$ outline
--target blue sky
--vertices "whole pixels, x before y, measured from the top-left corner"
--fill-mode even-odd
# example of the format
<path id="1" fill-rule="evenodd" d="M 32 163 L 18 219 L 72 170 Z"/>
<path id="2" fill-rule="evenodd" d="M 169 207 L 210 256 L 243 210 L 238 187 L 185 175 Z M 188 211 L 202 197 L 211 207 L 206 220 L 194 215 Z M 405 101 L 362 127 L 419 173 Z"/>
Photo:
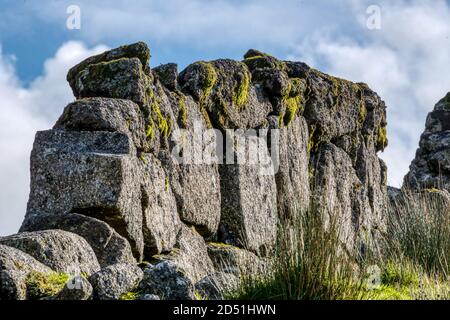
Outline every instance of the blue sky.
<path id="1" fill-rule="evenodd" d="M 29 158 L 35 131 L 50 128 L 65 106 L 73 97 L 65 79 L 68 68 L 88 56 L 116 46 L 141 40 L 148 43 L 152 51 L 151 66 L 172 61 L 178 63 L 181 69 L 195 60 L 208 60 L 224 57 L 238 59 L 250 48 L 256 48 L 270 53 L 280 58 L 304 61 L 323 71 L 355 81 L 364 81 L 380 94 L 388 106 L 388 132 L 391 145 L 381 157 L 387 162 L 389 170 L 389 183 L 399 186 L 414 155 L 426 116 L 436 102 L 450 90 L 450 4 L 443 0 L 428 1 L 400 0 L 396 1 L 334 0 L 309 1 L 305 0 L 206 1 L 196 0 L 136 1 L 115 0 L 80 1 L 52 0 L 0 0 L 0 150 L 0 235 L 16 232 L 24 215 L 29 189 Z M 68 5 L 78 5 L 81 10 L 81 30 L 69 30 L 66 26 Z M 367 29 L 367 7 L 373 4 L 381 8 L 381 30 Z"/>

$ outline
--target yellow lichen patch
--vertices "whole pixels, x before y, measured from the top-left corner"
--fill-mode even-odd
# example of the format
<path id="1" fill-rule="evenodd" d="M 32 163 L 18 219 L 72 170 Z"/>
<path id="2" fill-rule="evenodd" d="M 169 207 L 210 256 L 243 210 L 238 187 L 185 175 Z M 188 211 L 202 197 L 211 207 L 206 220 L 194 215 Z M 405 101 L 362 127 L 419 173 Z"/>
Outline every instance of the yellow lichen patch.
<path id="1" fill-rule="evenodd" d="M 246 66 L 242 64 L 243 73 L 240 74 L 240 79 L 238 85 L 235 87 L 233 95 L 233 103 L 235 104 L 238 111 L 246 104 L 248 100 L 250 84 L 251 80 L 251 76 Z"/>
<path id="2" fill-rule="evenodd" d="M 153 119 L 155 115 L 157 123 L 156 124 L 158 129 L 162 136 L 167 137 L 171 133 L 172 129 L 172 122 L 171 118 L 167 119 L 163 116 L 159 107 L 158 101 L 154 101 L 149 107 L 150 111 L 146 111 L 147 115 L 146 116 L 147 121 L 145 129 L 146 137 L 149 142 L 153 140 L 155 136 L 155 123 Z"/>
<path id="3" fill-rule="evenodd" d="M 379 150 L 384 151 L 388 143 L 387 133 L 387 129 L 386 126 L 381 127 L 381 125 L 378 129 L 378 133 L 377 146 Z"/>
<path id="4" fill-rule="evenodd" d="M 260 68 L 268 68 L 277 69 L 283 71 L 287 70 L 286 69 L 286 64 L 282 61 L 279 60 L 272 56 L 265 54 L 267 55 L 258 55 L 250 57 L 247 58 L 242 61 L 252 70 Z"/>
<path id="5" fill-rule="evenodd" d="M 203 67 L 203 68 L 205 72 L 204 82 L 202 86 L 202 92 L 201 102 L 204 103 L 208 99 L 211 94 L 212 90 L 215 85 L 217 81 L 217 73 L 214 67 L 211 63 L 202 61 L 198 63 Z"/>
<path id="6" fill-rule="evenodd" d="M 145 166 L 146 165 L 148 164 L 148 162 L 145 156 L 141 154 L 139 157 L 139 160 L 143 162 Z"/>
<path id="7" fill-rule="evenodd" d="M 165 118 L 163 117 L 157 104 L 153 104 L 152 106 L 152 110 L 156 113 L 158 121 L 158 128 L 161 133 L 165 136 L 167 136 L 169 131 L 169 126 Z"/>
<path id="8" fill-rule="evenodd" d="M 155 135 L 154 130 L 154 125 L 153 121 L 151 117 L 148 117 L 147 121 L 148 121 L 147 125 L 146 126 L 146 135 L 147 141 L 152 141 Z"/>
<path id="9" fill-rule="evenodd" d="M 26 282 L 28 299 L 35 300 L 47 297 L 51 297 L 56 295 L 63 289 L 65 284 L 69 281 L 70 277 L 68 274 L 54 272 L 46 273 L 34 272 L 33 270 L 27 277 Z"/>
<path id="10" fill-rule="evenodd" d="M 216 71 L 213 65 L 208 62 L 201 61 L 197 63 L 199 63 L 202 67 L 204 71 L 204 79 L 202 85 L 202 93 L 200 97 L 199 104 L 200 111 L 203 116 L 208 129 L 212 128 L 212 124 L 208 114 L 206 110 L 206 104 L 211 94 L 213 89 L 217 82 L 218 76 Z"/>
<path id="11" fill-rule="evenodd" d="M 187 128 L 187 112 L 188 112 L 184 95 L 181 93 L 177 93 L 178 97 L 179 115 L 179 121 L 181 125 L 183 128 Z"/>
<path id="12" fill-rule="evenodd" d="M 311 126 L 310 126 L 309 130 L 310 134 L 309 132 L 308 149 L 308 153 L 310 153 L 313 149 L 315 147 L 314 140 L 314 134 L 317 126 L 313 125 Z"/>
<path id="13" fill-rule="evenodd" d="M 122 294 L 119 298 L 119 300 L 131 301 L 132 300 L 137 300 L 140 294 L 140 292 L 129 292 Z"/>
<path id="14" fill-rule="evenodd" d="M 301 79 L 297 78 L 291 78 L 286 91 L 282 97 L 283 103 L 286 107 L 286 112 L 280 116 L 280 127 L 289 126 L 296 116 L 301 109 Z"/>
<path id="15" fill-rule="evenodd" d="M 364 123 L 366 119 L 367 115 L 367 109 L 366 107 L 363 99 L 361 99 L 359 108 L 358 121 L 358 125 L 361 127 Z"/>
<path id="16" fill-rule="evenodd" d="M 166 192 L 169 191 L 170 185 L 168 177 L 166 177 L 165 180 L 165 190 Z"/>
<path id="17" fill-rule="evenodd" d="M 283 118 L 285 127 L 286 126 L 290 126 L 289 125 L 293 120 L 300 106 L 300 95 L 299 95 L 295 97 L 289 97 L 284 100 L 284 101 L 286 105 L 286 112 Z"/>

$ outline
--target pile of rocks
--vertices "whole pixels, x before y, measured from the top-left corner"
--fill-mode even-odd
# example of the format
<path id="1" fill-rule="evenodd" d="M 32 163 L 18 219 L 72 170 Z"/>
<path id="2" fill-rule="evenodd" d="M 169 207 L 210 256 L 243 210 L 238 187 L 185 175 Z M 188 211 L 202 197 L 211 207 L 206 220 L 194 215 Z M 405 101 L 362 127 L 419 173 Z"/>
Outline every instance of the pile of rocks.
<path id="1" fill-rule="evenodd" d="M 150 51 L 143 42 L 115 49 L 87 59 L 71 69 L 67 77 L 77 100 L 68 105 L 52 130 L 37 132 L 31 157 L 31 189 L 26 216 L 19 234 L 0 238 L 0 299 L 52 298 L 57 299 L 116 299 L 120 298 L 169 299 L 222 298 L 222 291 L 217 288 L 233 289 L 243 274 L 264 272 L 275 249 L 278 222 L 308 208 L 313 201 L 341 225 L 340 239 L 350 252 L 360 254 L 373 247 L 379 231 L 384 230 L 383 214 L 386 203 L 386 167 L 376 154 L 387 146 L 385 104 L 366 84 L 356 84 L 324 74 L 299 62 L 282 61 L 256 50 L 249 50 L 241 62 L 224 59 L 208 62 L 195 62 L 179 74 L 175 64 L 162 65 L 152 70 L 149 66 Z M 195 142 L 196 129 L 203 133 L 212 128 L 217 129 L 211 137 L 214 145 L 221 145 L 221 135 L 229 138 L 230 130 L 259 130 L 258 135 L 239 135 L 247 148 L 258 144 L 261 158 L 255 163 L 244 162 L 224 163 L 225 154 L 236 160 L 243 155 L 227 145 L 221 153 L 214 149 L 212 162 L 178 161 L 179 157 L 187 154 L 202 159 L 211 142 Z M 43 282 L 57 278 L 69 274 L 72 280 L 59 286 L 57 290 L 36 290 L 36 277 Z M 261 169 L 269 166 L 274 174 L 261 174 Z M 180 150 L 180 137 L 190 142 Z M 260 134 L 278 128 L 277 134 Z M 54 275 L 41 278 L 36 275 Z"/>

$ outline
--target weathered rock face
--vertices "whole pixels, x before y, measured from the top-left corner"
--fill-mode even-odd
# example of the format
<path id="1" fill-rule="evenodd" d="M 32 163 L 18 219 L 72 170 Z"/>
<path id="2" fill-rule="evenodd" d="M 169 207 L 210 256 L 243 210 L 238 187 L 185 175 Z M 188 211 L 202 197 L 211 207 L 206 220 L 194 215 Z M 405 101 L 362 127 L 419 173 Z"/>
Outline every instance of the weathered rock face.
<path id="1" fill-rule="evenodd" d="M 195 300 L 194 285 L 184 272 L 176 266 L 176 264 L 170 261 L 163 261 L 152 267 L 148 268 L 144 272 L 144 277 L 140 285 L 139 289 L 146 294 L 155 295 L 165 300 Z"/>
<path id="2" fill-rule="evenodd" d="M 143 277 L 143 271 L 138 266 L 121 262 L 120 264 L 112 265 L 101 270 L 90 277 L 89 280 L 92 284 L 94 289 L 94 298 L 101 300 L 117 300 L 124 294 L 133 290 L 136 289 Z"/>
<path id="3" fill-rule="evenodd" d="M 425 130 L 421 136 L 418 149 L 415 157 L 410 166 L 410 170 L 405 177 L 403 187 L 416 189 L 425 188 L 436 188 L 450 190 L 450 133 L 450 92 L 445 97 L 440 100 L 435 106 L 432 112 L 429 113 L 426 120 Z"/>
<path id="4" fill-rule="evenodd" d="M 122 133 L 99 131 L 93 132 L 52 130 L 37 133 L 31 157 L 32 180 L 30 197 L 25 221 L 31 216 L 41 214 L 56 214 L 77 213 L 90 216 L 107 222 L 120 234 L 129 240 L 137 258 L 141 258 L 143 250 L 142 221 L 142 210 L 140 200 L 140 182 L 135 148 L 128 136 Z"/>
<path id="5" fill-rule="evenodd" d="M 68 233 L 77 238 L 71 244 L 51 238 L 55 244 L 50 251 L 62 250 L 61 242 L 78 255 L 80 240 L 100 263 L 89 269 L 89 274 L 103 268 L 93 279 L 94 297 L 115 299 L 126 290 L 132 290 L 140 280 L 123 282 L 118 277 L 117 265 L 155 260 L 157 265 L 148 267 L 139 286 L 142 296 L 176 299 L 195 299 L 195 287 L 212 298 L 219 298 L 222 293 L 213 288 L 227 276 L 234 279 L 248 273 L 261 273 L 268 268 L 277 239 L 279 223 L 314 205 L 322 210 L 327 221 L 335 221 L 340 227 L 340 238 L 349 253 L 359 254 L 373 248 L 379 231 L 384 229 L 383 211 L 386 204 L 386 167 L 376 154 L 387 146 L 385 104 L 366 84 L 351 82 L 324 74 L 300 62 L 283 61 L 255 50 L 249 50 L 242 61 L 224 59 L 195 62 L 179 73 L 175 64 L 163 65 L 153 69 L 149 67 L 150 50 L 143 42 L 118 48 L 87 59 L 71 69 L 67 78 L 77 100 L 68 105 L 52 129 L 37 133 L 31 157 L 31 189 L 25 220 L 20 232 L 14 239 L 40 239 L 42 234 Z M 45 262 L 41 249 L 29 253 Z M 18 246 L 15 241 L 7 243 L 27 252 L 29 246 Z M 49 264 L 55 271 L 66 270 L 57 263 Z M 111 293 L 105 288 L 111 285 L 118 289 Z M 74 265 L 84 270 L 81 259 Z M 79 294 L 86 297 L 86 289 Z"/>
<path id="6" fill-rule="evenodd" d="M 309 141 L 308 130 L 306 119 L 299 117 L 292 121 L 291 125 L 280 129 L 279 148 L 280 159 L 279 160 L 279 169 L 275 176 L 277 189 L 277 207 L 279 216 L 283 218 L 291 217 L 300 211 L 308 209 L 309 201 L 311 192 L 310 189 L 308 141 Z M 273 126 L 277 128 L 277 123 Z"/>
<path id="7" fill-rule="evenodd" d="M 276 240 L 277 220 L 276 187 L 274 175 L 261 175 L 259 165 L 237 165 L 225 165 L 221 166 L 221 189 L 225 195 L 222 200 L 221 225 L 219 239 L 225 243 L 239 246 L 247 248 L 262 255 L 268 254 L 274 246 Z"/>

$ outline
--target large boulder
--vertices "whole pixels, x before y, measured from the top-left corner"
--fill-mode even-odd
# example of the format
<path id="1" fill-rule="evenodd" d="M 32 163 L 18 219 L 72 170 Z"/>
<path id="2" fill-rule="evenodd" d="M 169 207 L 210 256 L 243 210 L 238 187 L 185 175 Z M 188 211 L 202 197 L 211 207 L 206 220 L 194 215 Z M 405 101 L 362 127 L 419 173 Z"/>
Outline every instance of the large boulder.
<path id="1" fill-rule="evenodd" d="M 140 105 L 145 105 L 148 101 L 148 97 L 147 86 L 148 80 L 141 62 L 138 58 L 122 58 L 109 61 L 104 61 L 97 63 L 88 65 L 75 76 L 72 83 L 72 87 L 74 94 L 77 98 L 96 97 L 104 97 L 124 99 L 128 99 Z"/>
<path id="2" fill-rule="evenodd" d="M 22 300 L 26 299 L 26 278 L 30 272 L 50 273 L 52 270 L 28 254 L 16 248 L 0 244 L 0 300 Z"/>
<path id="3" fill-rule="evenodd" d="M 204 62 L 204 61 L 193 63 L 180 73 L 179 78 L 179 82 L 183 91 L 184 92 L 193 96 L 203 109 L 207 111 L 208 117 L 215 128 L 226 129 L 235 129 L 239 128 L 244 129 L 255 128 L 263 124 L 266 118 L 272 109 L 270 102 L 263 98 L 263 93 L 261 87 L 251 85 L 251 75 L 249 69 L 244 63 L 227 59 L 221 59 L 210 62 Z"/>
<path id="4" fill-rule="evenodd" d="M 233 274 L 220 272 L 218 272 L 211 275 L 205 277 L 195 284 L 195 290 L 202 300 L 224 300 L 228 294 L 230 294 L 238 288 L 239 284 L 239 278 Z"/>
<path id="5" fill-rule="evenodd" d="M 88 58 L 83 61 L 70 69 L 67 76 L 67 80 L 74 90 L 76 83 L 76 76 L 90 65 L 95 64 L 102 62 L 109 62 L 115 60 L 127 58 L 138 58 L 145 69 L 148 65 L 150 58 L 150 51 L 148 47 L 145 43 L 141 42 L 136 43 L 122 46 L 105 52 Z"/>
<path id="6" fill-rule="evenodd" d="M 28 232 L 53 229 L 58 229 L 77 234 L 82 237 L 87 241 L 94 251 L 101 267 L 105 267 L 113 264 L 126 262 L 135 263 L 136 261 L 133 256 L 130 244 L 125 238 L 121 236 L 111 227 L 106 223 L 100 220 L 87 216 L 74 213 L 69 213 L 63 215 L 39 214 L 28 217 L 21 226 L 20 232 Z"/>
<path id="7" fill-rule="evenodd" d="M 110 225 L 121 235 L 130 241 L 135 257 L 140 261 L 143 251 L 142 218 L 139 160 L 136 156 L 136 151 L 130 138 L 124 133 L 106 131 L 86 132 L 52 130 L 37 133 L 31 157 L 31 188 L 25 221 L 32 216 L 42 214 L 57 214 L 77 213 L 93 217 L 105 221 Z"/>
<path id="8" fill-rule="evenodd" d="M 63 113 L 54 125 L 53 129 L 61 129 L 73 131 L 104 131 L 125 133 L 131 137 L 137 149 L 144 149 L 147 145 L 147 141 L 145 133 L 145 125 L 143 117 L 141 116 L 139 106 L 128 100 L 95 97 L 78 100 L 66 106 Z"/>
<path id="9" fill-rule="evenodd" d="M 333 228 L 333 232 L 337 232 L 342 243 L 350 253 L 365 254 L 368 249 L 377 249 L 376 245 L 379 239 L 379 231 L 386 230 L 385 220 L 383 216 L 386 198 L 386 191 L 379 188 L 380 184 L 374 186 L 370 183 L 383 180 L 378 162 L 372 162 L 373 168 L 363 171 L 373 176 L 363 180 L 359 177 L 352 164 L 352 160 L 348 154 L 340 148 L 331 143 L 321 145 L 315 156 L 316 165 L 315 180 L 315 204 L 319 209 L 319 213 L 323 214 L 326 226 Z M 370 157 L 365 160 L 370 162 Z"/>
<path id="10" fill-rule="evenodd" d="M 26 282 L 28 273 L 23 271 L 11 270 L 2 270 L 0 273 L 0 300 L 25 300 L 27 297 L 27 287 Z"/>
<path id="11" fill-rule="evenodd" d="M 60 230 L 45 230 L 47 231 L 27 232 L 0 238 L 0 244 L 13 247 L 27 253 L 43 264 L 55 271 L 74 275 L 87 274 L 92 274 L 101 269 L 94 252 L 86 240 L 75 234 Z"/>
<path id="12" fill-rule="evenodd" d="M 153 71 L 157 74 L 158 78 L 163 85 L 170 90 L 177 90 L 178 88 L 178 68 L 177 64 L 173 63 L 167 63 L 169 64 L 160 65 L 157 67 L 153 68 Z"/>
<path id="13" fill-rule="evenodd" d="M 195 300 L 195 292 L 193 283 L 180 268 L 178 268 L 176 264 L 170 261 L 162 261 L 154 266 L 144 270 L 144 277 L 139 286 L 140 291 L 144 293 L 158 296 L 164 300 Z"/>
<path id="14" fill-rule="evenodd" d="M 153 257 L 163 261 L 170 261 L 194 284 L 205 276 L 214 272 L 214 266 L 208 254 L 206 243 L 200 234 L 196 230 L 194 227 L 189 227 L 183 224 L 177 238 L 175 246 L 171 253 L 167 255 L 161 255 Z"/>
<path id="15" fill-rule="evenodd" d="M 161 161 L 167 172 L 169 179 L 168 183 L 175 197 L 177 205 L 177 209 L 183 222 L 194 225 L 203 236 L 208 237 L 217 233 L 220 217 L 220 187 L 219 174 L 217 165 L 185 164 L 179 163 L 169 155 L 165 154 L 161 154 Z"/>
<path id="16" fill-rule="evenodd" d="M 94 299 L 105 300 L 117 300 L 124 294 L 137 288 L 143 277 L 143 271 L 136 265 L 124 263 L 120 263 L 104 268 L 91 276 L 89 280 L 94 289 Z"/>

